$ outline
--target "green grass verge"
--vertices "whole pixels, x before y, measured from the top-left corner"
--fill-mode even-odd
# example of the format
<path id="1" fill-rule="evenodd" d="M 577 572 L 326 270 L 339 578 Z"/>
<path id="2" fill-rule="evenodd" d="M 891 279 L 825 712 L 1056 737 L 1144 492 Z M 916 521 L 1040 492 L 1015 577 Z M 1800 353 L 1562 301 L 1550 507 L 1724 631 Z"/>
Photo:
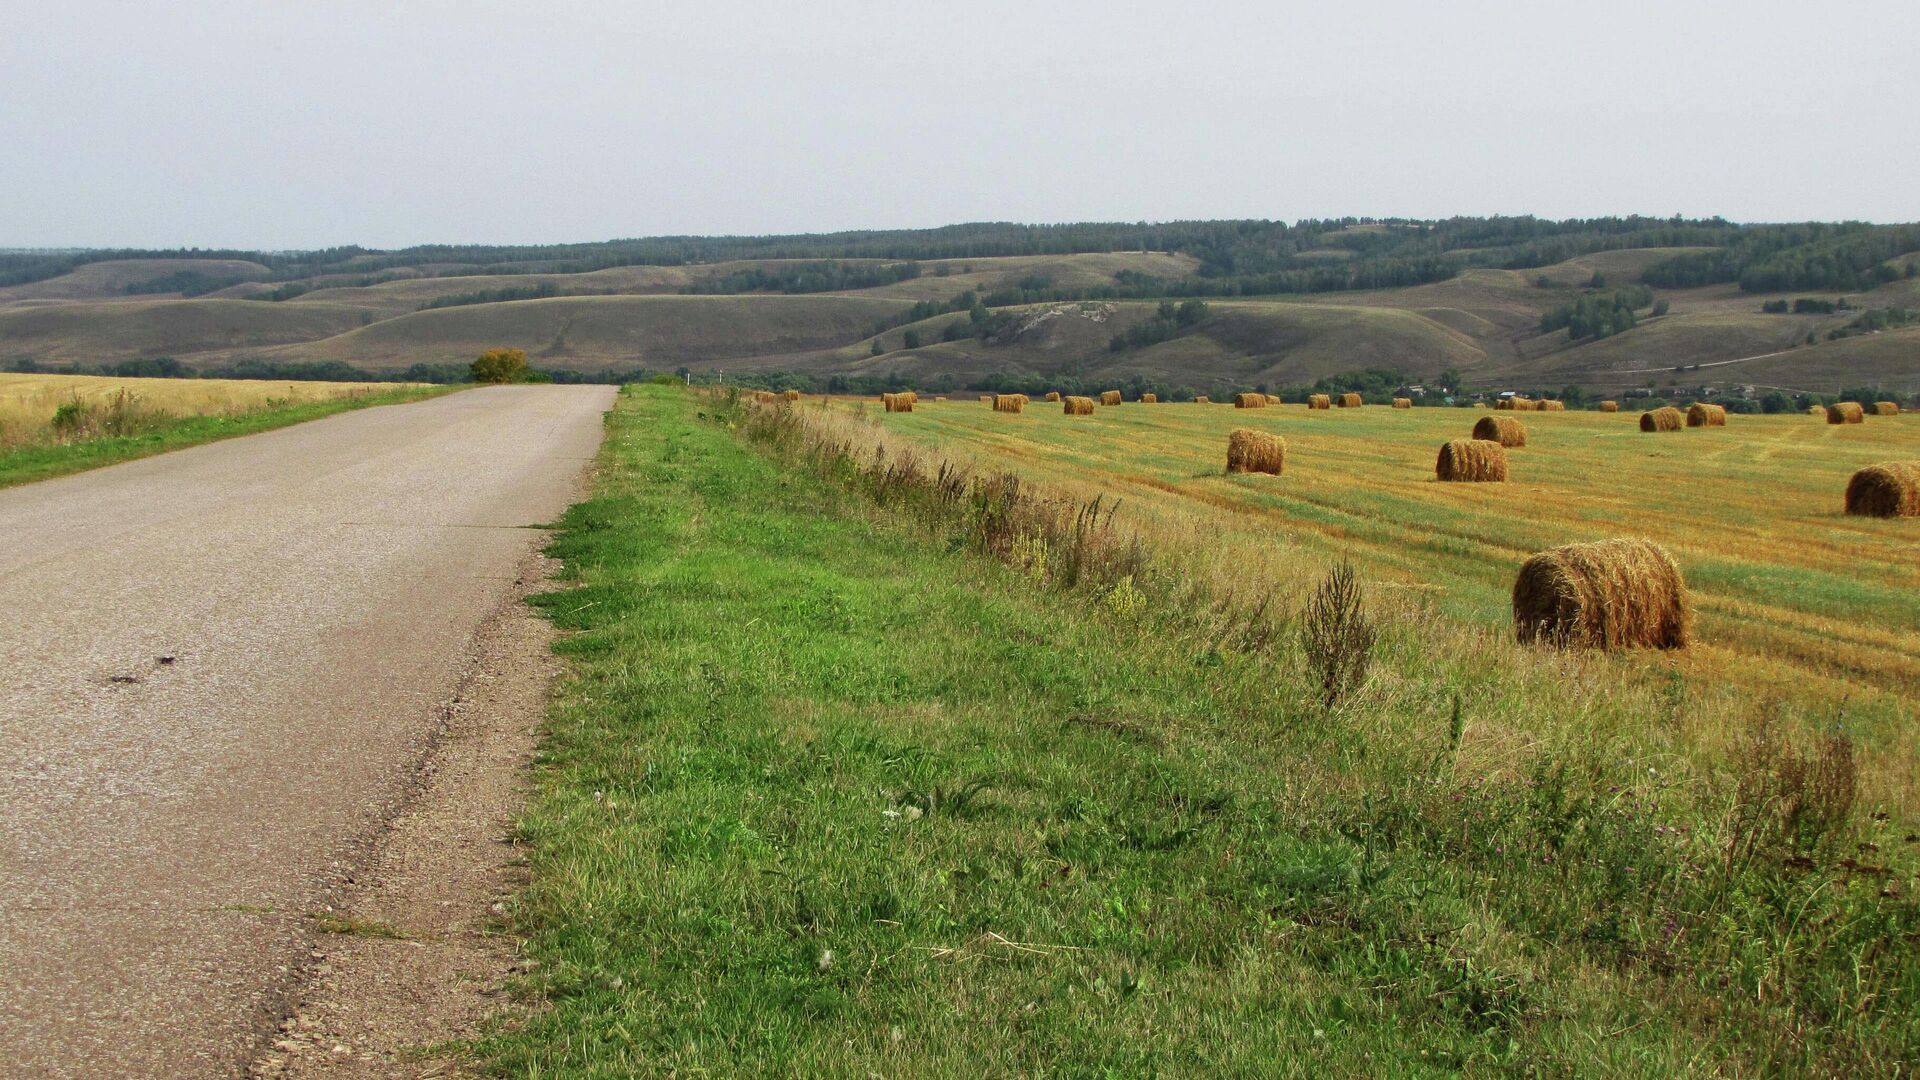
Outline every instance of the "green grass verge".
<path id="1" fill-rule="evenodd" d="M 235 415 L 183 417 L 158 429 L 137 435 L 104 437 L 63 444 L 28 446 L 0 452 L 0 488 L 53 478 L 214 441 L 257 433 L 356 409 L 416 401 L 450 392 L 458 388 L 437 386 L 394 389 L 358 396 L 250 411 Z"/>
<path id="2" fill-rule="evenodd" d="M 847 474 L 760 454 L 709 401 L 668 388 L 635 387 L 610 415 L 595 497 L 569 511 L 554 546 L 575 586 L 542 598 L 569 661 L 520 831 L 532 847 L 533 880 L 512 912 L 540 966 L 521 989 L 547 1006 L 478 1047 L 497 1070 L 536 1077 L 723 1076 L 1564 1075 L 1896 1071 L 1920 1036 L 1915 907 L 1895 881 L 1842 868 L 1825 847 L 1798 861 L 1766 851 L 1721 862 L 1723 805 L 1638 763 L 1562 747 L 1515 776 L 1459 769 L 1459 705 L 1472 712 L 1539 709 L 1537 682 L 1495 679 L 1422 649 L 1418 628 L 1385 627 L 1374 680 L 1416 686 L 1327 715 L 1307 703 L 1285 661 L 1198 645 L 1114 591 L 1044 589 L 933 528 L 895 525 Z M 1603 700 L 1554 700 L 1598 729 L 1620 722 Z"/>

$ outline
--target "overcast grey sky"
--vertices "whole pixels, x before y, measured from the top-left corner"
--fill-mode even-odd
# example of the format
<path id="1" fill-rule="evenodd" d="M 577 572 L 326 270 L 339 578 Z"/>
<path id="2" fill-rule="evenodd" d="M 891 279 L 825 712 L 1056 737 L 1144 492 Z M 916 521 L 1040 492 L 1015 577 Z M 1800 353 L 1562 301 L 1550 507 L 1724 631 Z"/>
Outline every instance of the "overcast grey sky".
<path id="1" fill-rule="evenodd" d="M 0 246 L 396 246 L 421 242 L 541 242 L 671 233 L 747 233 L 925 226 L 970 220 L 1157 220 L 1199 217 L 1719 214 L 1738 220 L 1920 219 L 1920 3 L 1331 3 L 1207 4 L 572 2 L 100 2 L 0 0 Z"/>

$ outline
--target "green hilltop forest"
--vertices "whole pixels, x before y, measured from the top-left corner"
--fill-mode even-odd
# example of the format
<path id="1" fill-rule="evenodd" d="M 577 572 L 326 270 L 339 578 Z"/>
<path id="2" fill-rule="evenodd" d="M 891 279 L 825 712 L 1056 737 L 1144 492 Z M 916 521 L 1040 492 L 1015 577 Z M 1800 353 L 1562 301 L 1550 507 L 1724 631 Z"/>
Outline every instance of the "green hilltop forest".
<path id="1" fill-rule="evenodd" d="M 1417 386 L 1434 394 L 1513 390 L 1573 397 L 1719 395 L 1778 404 L 1835 395 L 1920 393 L 1920 225 L 1846 222 L 1748 225 L 1713 219 L 1491 217 L 1428 221 L 1366 218 L 1025 225 L 1002 223 L 784 236 L 656 237 L 544 246 L 431 245 L 386 251 L 350 246 L 300 252 L 92 250 L 0 252 L 0 367 L 22 371 L 455 379 L 475 354 L 495 346 L 524 348 L 535 366 L 561 380 L 604 380 L 664 373 L 822 391 L 952 390 L 1125 385 L 1176 396 L 1252 387 L 1274 392 L 1353 388 L 1381 394 Z"/>

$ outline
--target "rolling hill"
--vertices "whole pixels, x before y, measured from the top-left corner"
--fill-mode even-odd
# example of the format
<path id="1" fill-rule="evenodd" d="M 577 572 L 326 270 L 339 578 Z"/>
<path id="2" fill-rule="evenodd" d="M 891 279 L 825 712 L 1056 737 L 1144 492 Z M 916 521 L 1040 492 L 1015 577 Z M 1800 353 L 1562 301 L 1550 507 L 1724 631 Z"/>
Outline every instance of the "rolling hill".
<path id="1" fill-rule="evenodd" d="M 1705 382 L 1819 392 L 1872 383 L 1903 394 L 1920 391 L 1920 343 L 1907 328 L 1830 339 L 1868 309 L 1920 311 L 1920 234 L 1909 226 L 1735 226 L 1722 221 L 1474 219 L 1415 222 L 1179 222 L 1160 225 L 1002 226 L 792 237 L 675 237 L 541 248 L 352 249 L 233 258 L 133 252 L 124 258 L 0 256 L 0 365 L 99 366 L 165 356 L 199 367 L 341 361 L 373 372 L 462 363 L 489 347 L 522 347 L 539 367 L 577 372 L 692 369 L 962 382 L 1008 373 L 1136 376 L 1169 384 L 1298 386 L 1359 369 L 1399 371 L 1411 382 L 1454 371 L 1479 389 L 1680 389 Z M 1542 332 L 1542 316 L 1559 305 L 1605 302 L 1647 279 L 1656 287 L 1633 295 L 1637 316 L 1608 336 L 1575 339 L 1567 329 Z M 1207 303 L 1205 318 L 1150 334 L 1159 301 L 1198 297 Z M 1849 305 L 1825 313 L 1767 314 L 1763 302 L 1806 298 Z"/>

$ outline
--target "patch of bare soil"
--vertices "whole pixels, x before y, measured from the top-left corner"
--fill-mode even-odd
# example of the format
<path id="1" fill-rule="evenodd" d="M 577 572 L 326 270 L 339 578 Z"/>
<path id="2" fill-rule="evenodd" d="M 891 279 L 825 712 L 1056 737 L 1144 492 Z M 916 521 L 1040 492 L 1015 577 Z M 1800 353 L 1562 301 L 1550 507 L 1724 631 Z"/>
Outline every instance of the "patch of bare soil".
<path id="1" fill-rule="evenodd" d="M 537 745 L 549 684 L 560 667 L 550 648 L 554 628 L 522 601 L 547 578 L 553 563 L 536 555 L 522 564 L 517 589 L 476 635 L 470 670 L 418 775 L 415 790 L 331 907 L 311 914 L 315 932 L 309 967 L 289 998 L 294 1004 L 251 1065 L 249 1076 L 279 1080 L 454 1077 L 472 1075 L 469 1064 L 444 1044 L 477 1036 L 488 1020 L 514 1007 L 502 984 L 524 968 L 515 939 L 501 929 L 504 902 L 525 882 L 524 856 L 511 837 L 512 820 L 524 801 L 528 764 Z"/>

